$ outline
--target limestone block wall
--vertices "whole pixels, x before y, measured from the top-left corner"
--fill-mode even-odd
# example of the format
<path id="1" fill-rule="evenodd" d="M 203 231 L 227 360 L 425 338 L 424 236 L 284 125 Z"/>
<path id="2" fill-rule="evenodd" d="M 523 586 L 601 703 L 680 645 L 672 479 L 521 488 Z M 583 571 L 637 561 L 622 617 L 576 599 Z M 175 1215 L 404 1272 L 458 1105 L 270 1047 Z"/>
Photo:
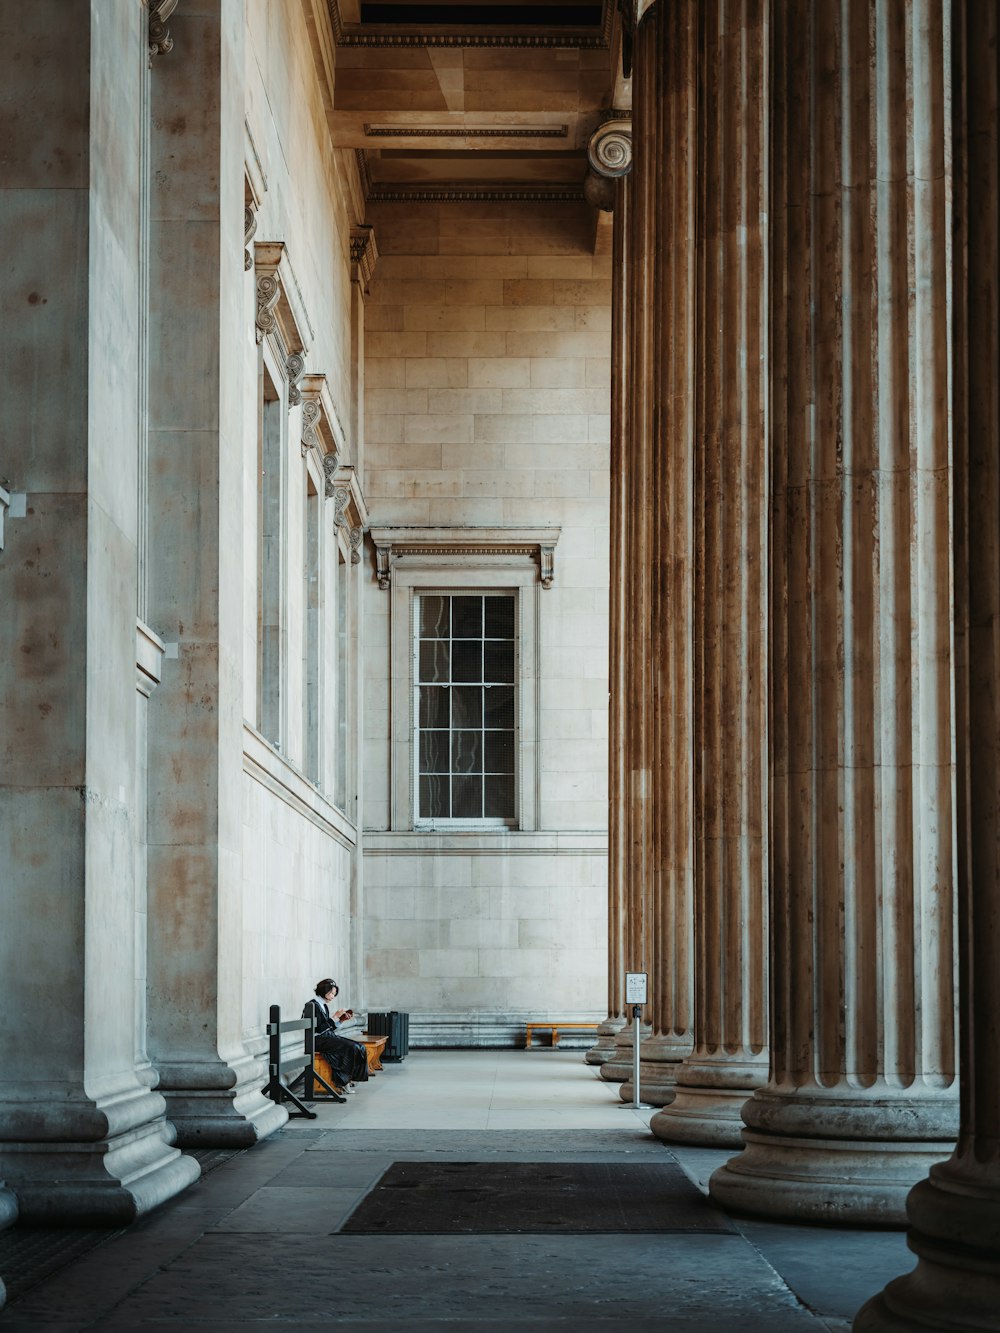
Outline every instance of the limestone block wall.
<path id="1" fill-rule="evenodd" d="M 421 832 L 391 813 L 390 598 L 368 573 L 365 589 L 365 982 L 370 1004 L 408 1009 L 414 1041 L 511 1039 L 496 1019 L 513 1011 L 595 1015 L 604 1004 L 606 932 L 607 669 L 610 392 L 610 257 L 595 251 L 594 213 L 580 205 L 491 201 L 372 205 L 367 217 L 375 226 L 381 255 L 366 310 L 366 489 L 373 526 L 560 526 L 554 585 L 538 594 L 537 827 L 529 833 Z"/>
<path id="2" fill-rule="evenodd" d="M 325 694 L 323 769 L 315 785 L 305 779 L 308 742 L 301 668 L 306 587 L 299 573 L 306 563 L 306 470 L 300 460 L 302 405 L 288 408 L 283 544 L 285 569 L 283 618 L 288 627 L 285 714 L 288 730 L 279 751 L 254 733 L 257 668 L 257 529 L 257 344 L 255 336 L 256 276 L 251 268 L 245 278 L 244 512 L 243 655 L 244 742 L 242 999 L 245 1035 L 260 1050 L 269 1003 L 278 1003 L 296 1015 L 318 976 L 333 974 L 353 999 L 357 970 L 352 952 L 351 906 L 355 837 L 353 821 L 333 806 L 333 747 L 337 726 L 333 659 L 336 641 L 336 543 L 332 500 L 320 499 L 324 537 L 324 641 L 328 649 Z M 255 230 L 248 249 L 261 242 L 283 241 L 308 328 L 305 374 L 325 374 L 334 412 L 345 429 L 342 461 L 352 460 L 355 443 L 345 431 L 351 420 L 352 302 L 349 237 L 355 217 L 351 191 L 353 156 L 332 149 L 321 86 L 317 78 L 315 44 L 324 37 L 306 23 L 305 7 L 266 0 L 246 5 L 246 172 L 261 196 L 255 205 Z"/>

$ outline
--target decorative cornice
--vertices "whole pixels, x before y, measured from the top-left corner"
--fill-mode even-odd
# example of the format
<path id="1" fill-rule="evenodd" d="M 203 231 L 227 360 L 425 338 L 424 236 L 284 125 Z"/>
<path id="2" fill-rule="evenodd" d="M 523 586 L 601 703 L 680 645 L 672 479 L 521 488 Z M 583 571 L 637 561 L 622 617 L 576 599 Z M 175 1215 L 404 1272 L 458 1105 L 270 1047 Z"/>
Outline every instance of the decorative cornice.
<path id="1" fill-rule="evenodd" d="M 517 127 L 495 128 L 479 127 L 471 128 L 458 125 L 452 127 L 436 126 L 374 125 L 364 124 L 364 132 L 367 137 L 411 138 L 522 139 L 565 139 L 568 135 L 568 125 L 544 127 Z"/>
<path id="2" fill-rule="evenodd" d="M 350 254 L 352 270 L 352 280 L 358 282 L 363 292 L 367 294 L 369 286 L 378 258 L 378 253 L 374 227 L 366 224 L 350 228 Z"/>
<path id="3" fill-rule="evenodd" d="M 483 561 L 500 562 L 514 558 L 527 558 L 537 562 L 542 588 L 551 588 L 554 578 L 554 554 L 562 529 L 555 526 L 533 529 L 459 527 L 455 528 L 370 528 L 370 535 L 376 547 L 376 568 L 379 585 L 382 590 L 390 589 L 393 567 L 402 559 L 411 558 L 436 562 L 451 560 L 457 557 L 473 557 Z"/>
<path id="4" fill-rule="evenodd" d="M 148 31 L 149 53 L 150 59 L 157 54 L 168 54 L 173 48 L 173 41 L 167 28 L 166 24 L 177 8 L 178 0 L 149 0 Z"/>
<path id="5" fill-rule="evenodd" d="M 305 356 L 314 337 L 314 332 L 306 310 L 304 300 L 289 259 L 287 249 L 283 242 L 256 242 L 253 246 L 257 283 L 257 306 L 256 317 L 257 341 L 261 342 L 266 335 L 279 334 L 284 347 L 284 355 L 288 357 L 295 353 Z"/>
<path id="6" fill-rule="evenodd" d="M 583 199 L 582 185 L 542 184 L 535 186 L 485 186 L 467 187 L 456 183 L 433 186 L 411 185 L 373 186 L 368 198 L 371 203 L 392 202 L 425 203 L 434 202 L 579 202 Z"/>

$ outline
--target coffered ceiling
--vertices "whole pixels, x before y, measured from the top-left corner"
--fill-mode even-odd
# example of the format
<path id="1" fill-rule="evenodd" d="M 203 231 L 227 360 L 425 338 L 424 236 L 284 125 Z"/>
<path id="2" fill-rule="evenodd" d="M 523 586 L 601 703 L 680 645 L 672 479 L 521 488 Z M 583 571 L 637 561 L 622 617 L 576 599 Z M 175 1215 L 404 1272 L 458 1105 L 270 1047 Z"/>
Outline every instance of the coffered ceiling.
<path id="1" fill-rule="evenodd" d="M 579 199 L 587 171 L 586 144 L 594 129 L 627 91 L 614 81 L 618 38 L 613 0 L 590 3 L 550 0 L 534 3 L 499 0 L 486 4 L 412 0 L 328 0 L 328 14 L 336 52 L 332 125 L 337 146 L 356 150 L 371 199 L 438 197 Z"/>

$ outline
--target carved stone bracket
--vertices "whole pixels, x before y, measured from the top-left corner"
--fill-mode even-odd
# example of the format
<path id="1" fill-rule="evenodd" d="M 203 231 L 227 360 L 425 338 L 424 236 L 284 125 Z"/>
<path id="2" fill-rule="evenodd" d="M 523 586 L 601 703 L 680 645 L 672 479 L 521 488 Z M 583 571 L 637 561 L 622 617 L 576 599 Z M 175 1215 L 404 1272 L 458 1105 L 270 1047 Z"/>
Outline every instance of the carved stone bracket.
<path id="1" fill-rule="evenodd" d="M 466 566 L 472 557 L 478 566 L 495 566 L 502 580 L 502 569 L 522 566 L 529 561 L 537 566 L 542 588 L 550 589 L 554 580 L 554 555 L 561 531 L 559 527 L 533 529 L 507 528 L 371 528 L 370 533 L 376 549 L 376 571 L 380 589 L 390 589 L 393 569 L 401 560 L 424 568 Z"/>
<path id="2" fill-rule="evenodd" d="M 282 359 L 286 360 L 296 354 L 304 358 L 314 337 L 314 332 L 307 313 L 304 300 L 289 259 L 287 248 L 283 242 L 256 242 L 252 245 L 257 279 L 257 301 L 256 318 L 257 342 L 268 336 L 278 336 L 281 343 Z"/>
<path id="3" fill-rule="evenodd" d="M 327 495 L 334 494 L 334 522 L 337 527 L 346 529 L 350 551 L 351 565 L 360 564 L 364 532 L 368 529 L 369 517 L 366 504 L 358 482 L 355 468 L 350 465 L 344 465 L 327 474 Z"/>
<path id="4" fill-rule="evenodd" d="M 148 34 L 150 59 L 155 55 L 169 53 L 173 48 L 173 41 L 166 26 L 167 22 L 177 8 L 178 0 L 149 0 Z"/>
<path id="5" fill-rule="evenodd" d="M 363 293 L 367 294 L 370 281 L 373 275 L 378 256 L 374 228 L 368 224 L 351 228 L 350 241 L 350 252 L 352 271 L 352 280 L 358 283 Z"/>
<path id="6" fill-rule="evenodd" d="M 338 467 L 338 463 L 336 454 L 328 454 L 323 457 L 323 466 L 325 482 L 324 491 L 325 498 L 329 499 L 335 496 L 336 492 L 334 480 Z"/>
<path id="7" fill-rule="evenodd" d="M 299 383 L 303 376 L 305 368 L 304 354 L 296 352 L 288 356 L 286 360 L 286 374 L 288 382 L 288 407 L 297 406 L 302 400 Z"/>
<path id="8" fill-rule="evenodd" d="M 325 474 L 328 467 L 335 470 L 346 449 L 346 439 L 344 430 L 334 405 L 325 374 L 303 374 L 298 386 L 299 399 L 302 403 L 301 450 L 303 457 L 312 450 L 322 458 Z"/>
<path id="9" fill-rule="evenodd" d="M 257 224 L 256 213 L 253 207 L 248 202 L 245 206 L 245 218 L 244 242 L 245 248 L 244 261 L 245 271 L 251 270 L 255 264 L 249 247 L 255 232 Z"/>
<path id="10" fill-rule="evenodd" d="M 11 503 L 11 496 L 8 490 L 0 483 L 0 551 L 3 551 L 4 541 L 4 520 Z"/>
<path id="11" fill-rule="evenodd" d="M 281 295 L 280 283 L 274 274 L 266 273 L 257 277 L 256 313 L 256 339 L 259 345 L 264 337 L 277 330 L 277 319 L 274 312 Z"/>

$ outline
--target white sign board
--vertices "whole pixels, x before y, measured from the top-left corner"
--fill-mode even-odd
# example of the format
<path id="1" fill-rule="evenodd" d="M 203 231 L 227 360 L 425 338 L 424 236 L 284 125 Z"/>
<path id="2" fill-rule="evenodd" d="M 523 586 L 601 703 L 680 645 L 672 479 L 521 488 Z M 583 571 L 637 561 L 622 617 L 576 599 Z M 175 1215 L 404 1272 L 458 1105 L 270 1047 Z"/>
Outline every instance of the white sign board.
<path id="1" fill-rule="evenodd" d="M 630 1005 L 647 1003 L 647 973 L 625 973 L 625 1002 Z"/>

